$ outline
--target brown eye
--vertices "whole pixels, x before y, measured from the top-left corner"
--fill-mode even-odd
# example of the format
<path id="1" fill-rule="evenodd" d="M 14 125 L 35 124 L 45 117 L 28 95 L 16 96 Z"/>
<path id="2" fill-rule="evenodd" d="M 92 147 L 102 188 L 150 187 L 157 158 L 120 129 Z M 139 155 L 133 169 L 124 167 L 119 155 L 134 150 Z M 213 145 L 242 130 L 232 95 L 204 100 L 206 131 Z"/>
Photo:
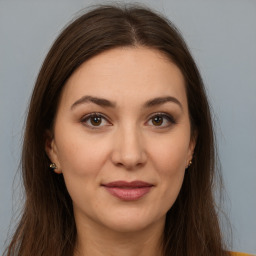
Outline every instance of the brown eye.
<path id="1" fill-rule="evenodd" d="M 152 123 L 156 126 L 161 126 L 163 122 L 163 117 L 161 116 L 156 116 L 152 118 Z"/>
<path id="2" fill-rule="evenodd" d="M 155 127 L 164 128 L 171 126 L 172 124 L 176 124 L 176 122 L 175 120 L 171 115 L 163 113 L 158 113 L 160 114 L 156 114 L 150 118 L 149 123 L 151 125 Z"/>
<path id="3" fill-rule="evenodd" d="M 99 126 L 102 122 L 102 117 L 100 116 L 92 116 L 91 118 L 90 116 L 90 121 L 93 126 Z"/>
<path id="4" fill-rule="evenodd" d="M 91 113 L 82 118 L 81 122 L 86 126 L 92 129 L 95 128 L 100 128 L 104 126 L 107 126 L 111 125 L 108 121 L 102 114 L 98 113 Z"/>

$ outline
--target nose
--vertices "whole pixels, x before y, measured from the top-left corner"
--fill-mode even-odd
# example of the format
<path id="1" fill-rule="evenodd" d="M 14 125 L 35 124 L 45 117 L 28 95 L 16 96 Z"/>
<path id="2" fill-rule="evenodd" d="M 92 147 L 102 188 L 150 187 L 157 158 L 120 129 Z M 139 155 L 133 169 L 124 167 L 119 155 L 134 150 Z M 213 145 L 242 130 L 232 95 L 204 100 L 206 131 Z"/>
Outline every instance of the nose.
<path id="1" fill-rule="evenodd" d="M 126 169 L 130 170 L 135 169 L 142 166 L 146 163 L 147 159 L 147 155 L 145 149 L 145 143 L 143 143 L 143 139 L 140 133 L 136 128 L 127 127 L 122 129 L 121 129 L 115 134 L 114 143 L 114 147 L 112 153 L 112 162 L 116 165 L 120 167 L 120 166 Z"/>

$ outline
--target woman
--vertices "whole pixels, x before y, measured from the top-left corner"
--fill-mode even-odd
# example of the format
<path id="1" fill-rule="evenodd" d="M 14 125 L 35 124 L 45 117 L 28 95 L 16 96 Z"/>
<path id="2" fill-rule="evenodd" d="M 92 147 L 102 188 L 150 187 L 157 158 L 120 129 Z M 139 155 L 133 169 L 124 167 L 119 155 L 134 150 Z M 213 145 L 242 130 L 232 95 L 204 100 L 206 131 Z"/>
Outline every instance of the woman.
<path id="1" fill-rule="evenodd" d="M 192 255 L 217 256 L 231 255 L 225 249 L 221 235 L 214 202 L 212 189 L 215 172 L 215 153 L 213 132 L 211 118 L 202 80 L 195 64 L 181 36 L 169 21 L 147 9 L 138 7 L 122 8 L 111 6 L 103 6 L 83 15 L 70 24 L 60 35 L 49 52 L 40 71 L 31 99 L 27 120 L 23 146 L 22 167 L 26 198 L 23 214 L 12 241 L 6 252 L 7 255 L 148 255 Z"/>

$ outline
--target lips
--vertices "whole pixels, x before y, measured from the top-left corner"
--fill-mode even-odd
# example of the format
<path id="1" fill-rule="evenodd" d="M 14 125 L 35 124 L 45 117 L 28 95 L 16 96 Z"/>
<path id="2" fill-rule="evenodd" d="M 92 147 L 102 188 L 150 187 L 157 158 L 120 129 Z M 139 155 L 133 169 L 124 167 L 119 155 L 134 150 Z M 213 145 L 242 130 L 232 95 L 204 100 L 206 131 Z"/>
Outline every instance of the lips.
<path id="1" fill-rule="evenodd" d="M 102 185 L 111 195 L 125 201 L 132 201 L 137 200 L 141 198 L 146 195 L 150 191 L 153 186 L 154 185 L 143 181 L 134 181 L 130 182 L 124 181 L 115 181 Z"/>

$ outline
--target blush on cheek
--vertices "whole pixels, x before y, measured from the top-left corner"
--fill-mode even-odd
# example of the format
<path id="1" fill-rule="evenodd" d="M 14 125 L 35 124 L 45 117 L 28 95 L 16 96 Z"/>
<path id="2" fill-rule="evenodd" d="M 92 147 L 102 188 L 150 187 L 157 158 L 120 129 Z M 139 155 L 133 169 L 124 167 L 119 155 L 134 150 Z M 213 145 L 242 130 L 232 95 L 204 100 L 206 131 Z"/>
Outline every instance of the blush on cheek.
<path id="1" fill-rule="evenodd" d="M 159 170 L 162 184 L 164 184 L 165 192 L 164 190 L 166 206 L 169 210 L 176 199 L 180 191 L 183 182 L 185 171 L 185 163 L 184 158 L 185 160 L 184 153 L 181 158 L 181 156 L 174 152 L 170 152 L 166 153 L 166 152 L 161 155 L 159 153 L 159 159 L 157 169 Z"/>
<path id="2" fill-rule="evenodd" d="M 94 172 L 94 169 L 97 169 L 97 165 L 99 162 L 99 154 L 96 154 L 90 147 L 87 143 L 81 143 L 81 140 L 78 144 L 75 140 L 70 139 L 69 141 L 63 141 L 59 143 L 58 158 L 63 171 L 63 172 L 67 172 L 71 174 L 84 176 L 85 175 L 89 174 L 90 172 Z"/>
<path id="3" fill-rule="evenodd" d="M 179 194 L 183 183 L 185 171 L 183 170 L 176 170 L 176 173 L 175 171 L 170 173 L 166 178 L 166 183 L 167 187 L 165 193 L 165 201 L 167 204 L 167 210 L 169 210 L 172 206 L 176 200 Z"/>
<path id="4" fill-rule="evenodd" d="M 160 150 L 155 152 L 155 157 L 158 159 L 157 164 L 158 164 L 158 168 L 157 169 L 170 175 L 175 175 L 175 173 L 185 170 L 186 156 L 183 149 L 183 152 L 178 152 L 178 154 L 176 150 L 172 150 L 166 151 L 167 150 L 160 151 Z"/>

